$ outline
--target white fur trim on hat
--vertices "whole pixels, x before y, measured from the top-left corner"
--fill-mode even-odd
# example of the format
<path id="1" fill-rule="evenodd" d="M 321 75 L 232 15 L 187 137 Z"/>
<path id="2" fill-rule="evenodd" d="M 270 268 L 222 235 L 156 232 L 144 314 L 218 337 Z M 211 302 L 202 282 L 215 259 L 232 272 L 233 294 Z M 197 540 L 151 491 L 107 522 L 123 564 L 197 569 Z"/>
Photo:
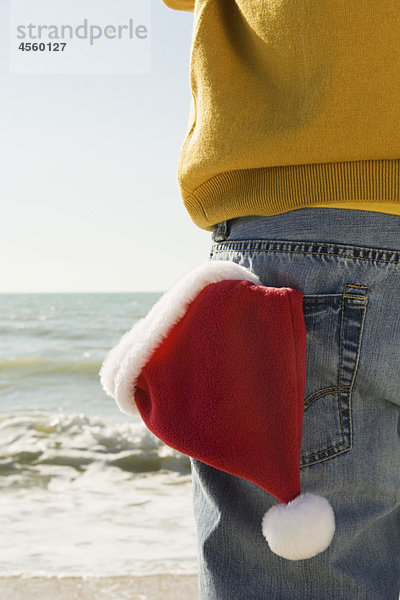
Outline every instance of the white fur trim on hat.
<path id="1" fill-rule="evenodd" d="M 305 492 L 286 504 L 278 504 L 271 507 L 265 514 L 262 521 L 262 531 L 272 551 L 283 558 L 291 560 L 298 560 L 311 558 L 325 550 L 329 546 L 335 531 L 335 518 L 333 509 L 328 500 L 321 496 Z"/>
<path id="2" fill-rule="evenodd" d="M 183 317 L 190 302 L 194 300 L 203 288 L 212 283 L 217 283 L 224 280 L 247 280 L 260 286 L 260 279 L 248 269 L 234 262 L 221 260 L 215 261 L 209 260 L 190 271 L 180 279 L 159 299 L 146 316 L 139 321 L 126 333 L 122 337 L 120 341 L 108 354 L 100 370 L 100 378 L 102 386 L 106 393 L 115 399 L 121 411 L 129 416 L 137 414 L 134 402 L 134 388 L 137 378 L 157 347 L 166 336 L 171 328 Z"/>

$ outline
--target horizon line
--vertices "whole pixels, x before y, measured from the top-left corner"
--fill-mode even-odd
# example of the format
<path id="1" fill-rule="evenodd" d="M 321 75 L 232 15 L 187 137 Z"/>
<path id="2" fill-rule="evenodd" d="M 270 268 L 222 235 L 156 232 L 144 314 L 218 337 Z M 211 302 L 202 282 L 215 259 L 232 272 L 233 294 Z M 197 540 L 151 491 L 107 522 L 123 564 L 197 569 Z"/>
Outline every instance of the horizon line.
<path id="1" fill-rule="evenodd" d="M 81 291 L 76 291 L 0 291 L 0 295 L 6 295 L 29 294 L 127 294 L 150 293 L 160 293 L 162 294 L 166 292 L 166 290 L 147 290 L 125 291 Z"/>

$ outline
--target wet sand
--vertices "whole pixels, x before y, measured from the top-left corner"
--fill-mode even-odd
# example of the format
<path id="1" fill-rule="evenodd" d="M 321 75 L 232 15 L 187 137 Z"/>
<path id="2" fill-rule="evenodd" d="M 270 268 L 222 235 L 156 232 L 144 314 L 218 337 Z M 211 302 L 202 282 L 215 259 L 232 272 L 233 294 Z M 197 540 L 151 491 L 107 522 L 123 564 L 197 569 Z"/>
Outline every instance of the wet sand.
<path id="1" fill-rule="evenodd" d="M 59 577 L 0 577 L 0 600 L 139 600 L 196 600 L 198 596 L 196 575 L 178 575 L 167 574 L 163 575 L 128 576 L 118 577 Z"/>

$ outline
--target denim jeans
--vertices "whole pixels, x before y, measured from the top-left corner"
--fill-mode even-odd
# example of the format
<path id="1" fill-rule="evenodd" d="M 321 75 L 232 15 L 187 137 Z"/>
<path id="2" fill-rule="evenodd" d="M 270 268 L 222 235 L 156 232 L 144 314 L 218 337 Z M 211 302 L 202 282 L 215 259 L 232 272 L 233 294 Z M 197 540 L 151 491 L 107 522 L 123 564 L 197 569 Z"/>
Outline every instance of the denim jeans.
<path id="1" fill-rule="evenodd" d="M 306 387 L 300 469 L 302 492 L 314 492 L 328 498 L 335 512 L 336 533 L 328 549 L 311 559 L 290 561 L 273 554 L 262 535 L 260 523 L 263 515 L 277 500 L 253 483 L 192 459 L 193 505 L 197 531 L 200 600 L 398 600 L 400 586 L 400 216 L 361 210 L 306 208 L 270 217 L 257 216 L 243 217 L 221 222 L 213 230 L 210 260 L 230 260 L 249 268 L 259 276 L 263 285 L 299 289 L 304 295 L 303 308 L 307 334 Z"/>

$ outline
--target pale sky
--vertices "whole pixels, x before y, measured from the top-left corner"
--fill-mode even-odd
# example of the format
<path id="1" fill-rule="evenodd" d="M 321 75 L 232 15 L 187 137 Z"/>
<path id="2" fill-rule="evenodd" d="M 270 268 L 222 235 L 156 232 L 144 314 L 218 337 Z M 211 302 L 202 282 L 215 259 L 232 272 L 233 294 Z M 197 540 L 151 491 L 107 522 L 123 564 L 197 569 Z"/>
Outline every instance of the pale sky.
<path id="1" fill-rule="evenodd" d="M 8 0 L 0 0 L 0 151 L 1 155 L 0 292 L 27 292 L 164 291 L 186 272 L 208 259 L 212 233 L 200 229 L 192 222 L 183 204 L 177 180 L 177 165 L 188 122 L 190 101 L 189 66 L 193 13 L 170 10 L 159 0 L 151 0 L 151 73 L 123 75 L 18 75 L 9 73 L 9 37 Z"/>

